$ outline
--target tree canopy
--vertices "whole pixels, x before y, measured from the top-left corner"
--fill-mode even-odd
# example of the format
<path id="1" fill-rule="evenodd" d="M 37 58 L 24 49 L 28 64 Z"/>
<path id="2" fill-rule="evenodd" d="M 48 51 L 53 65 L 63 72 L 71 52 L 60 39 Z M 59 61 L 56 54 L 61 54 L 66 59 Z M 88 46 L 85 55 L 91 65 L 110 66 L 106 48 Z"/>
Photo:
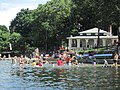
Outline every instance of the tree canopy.
<path id="1" fill-rule="evenodd" d="M 0 25 L 0 51 L 4 51 L 5 50 L 9 51 L 10 49 L 9 44 L 11 44 L 9 43 L 14 44 L 18 42 L 20 38 L 20 34 L 19 33 L 15 33 L 15 32 L 11 34 L 9 30 L 8 30 L 6 26 L 2 25 Z M 13 41 L 14 38 L 14 43 Z"/>
<path id="2" fill-rule="evenodd" d="M 33 10 L 25 9 L 21 9 L 21 11 L 17 13 L 17 16 L 12 20 L 9 30 L 10 28 L 10 32 L 15 32 L 20 33 L 22 37 L 20 42 L 21 46 L 23 45 L 27 45 L 31 47 L 37 47 L 42 50 L 48 49 L 49 50 L 56 50 L 61 44 L 66 45 L 66 37 L 70 36 L 71 34 L 74 35 L 78 34 L 79 31 L 95 27 L 101 28 L 107 30 L 110 25 L 117 27 L 120 25 L 120 1 L 118 0 L 93 0 L 52 0 L 50 1 L 49 1 L 45 4 L 39 4 L 37 8 Z M 115 28 L 114 32 L 117 32 L 117 29 Z"/>

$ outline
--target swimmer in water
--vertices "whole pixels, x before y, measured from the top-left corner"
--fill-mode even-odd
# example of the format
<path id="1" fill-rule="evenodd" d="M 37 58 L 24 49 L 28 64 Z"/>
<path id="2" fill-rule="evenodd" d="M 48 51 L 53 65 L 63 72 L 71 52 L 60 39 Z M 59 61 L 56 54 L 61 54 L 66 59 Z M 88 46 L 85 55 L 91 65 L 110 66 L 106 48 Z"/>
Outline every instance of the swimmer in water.
<path id="1" fill-rule="evenodd" d="M 106 59 L 104 59 L 104 63 L 103 67 L 108 67 L 108 63 Z"/>
<path id="2" fill-rule="evenodd" d="M 36 63 L 34 59 L 32 64 L 35 68 L 36 67 Z"/>
<path id="3" fill-rule="evenodd" d="M 19 61 L 19 67 L 22 67 L 23 65 L 23 55 L 21 55 Z"/>

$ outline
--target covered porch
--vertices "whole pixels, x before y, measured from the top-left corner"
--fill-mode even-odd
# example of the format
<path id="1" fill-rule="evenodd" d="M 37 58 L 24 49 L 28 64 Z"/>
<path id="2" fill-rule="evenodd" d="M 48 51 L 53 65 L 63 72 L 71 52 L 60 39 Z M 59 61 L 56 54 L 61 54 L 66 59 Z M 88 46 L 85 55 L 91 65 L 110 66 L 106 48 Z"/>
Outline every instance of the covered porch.
<path id="1" fill-rule="evenodd" d="M 69 42 L 69 46 L 68 49 L 72 50 L 70 49 L 77 50 L 82 50 L 88 48 L 96 47 L 97 46 L 97 42 L 98 38 L 97 36 L 78 36 L 74 37 L 70 36 L 72 37 L 68 38 Z M 99 46 L 101 47 L 115 45 L 118 41 L 117 36 L 111 36 L 113 37 L 109 36 L 105 37 L 107 36 L 100 36 L 99 44 L 100 42 Z"/>
<path id="2" fill-rule="evenodd" d="M 82 50 L 88 48 L 96 47 L 97 46 L 98 36 L 98 28 L 94 28 L 84 31 L 78 33 L 81 35 L 77 36 L 72 36 L 72 34 L 69 38 L 68 36 L 67 38 L 69 42 L 68 47 L 69 50 L 73 49 L 74 50 Z M 112 33 L 112 29 L 110 29 L 110 32 L 105 31 L 100 29 L 99 34 L 99 46 L 102 47 L 107 46 L 116 45 L 118 41 L 118 36 L 113 36 Z"/>

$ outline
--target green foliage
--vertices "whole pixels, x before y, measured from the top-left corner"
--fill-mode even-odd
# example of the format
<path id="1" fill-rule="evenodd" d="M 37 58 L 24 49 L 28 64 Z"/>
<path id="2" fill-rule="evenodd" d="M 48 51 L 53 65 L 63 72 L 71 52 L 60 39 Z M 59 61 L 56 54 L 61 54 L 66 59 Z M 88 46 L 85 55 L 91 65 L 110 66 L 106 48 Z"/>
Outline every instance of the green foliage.
<path id="1" fill-rule="evenodd" d="M 85 51 L 78 51 L 78 54 L 84 54 Z"/>
<path id="2" fill-rule="evenodd" d="M 5 31 L 8 32 L 8 30 L 6 26 L 2 25 L 0 25 L 0 29 L 1 31 Z"/>
<path id="3" fill-rule="evenodd" d="M 21 39 L 21 35 L 19 33 L 13 32 L 10 37 L 10 41 L 12 44 L 16 43 Z"/>
<path id="4" fill-rule="evenodd" d="M 20 38 L 20 34 L 19 33 L 15 33 L 15 32 L 11 34 L 7 28 L 6 26 L 0 25 L 0 51 L 8 50 L 6 51 L 10 50 L 9 47 L 10 49 L 9 44 L 11 44 L 9 43 L 14 44 L 18 42 Z"/>
<path id="5" fill-rule="evenodd" d="M 0 25 L 0 51 L 4 49 L 7 49 L 9 44 L 9 37 L 10 33 L 8 31 L 7 27 L 5 26 Z"/>
<path id="6" fill-rule="evenodd" d="M 11 23 L 10 27 L 10 31 L 20 33 L 22 37 L 18 44 L 18 48 L 20 45 L 22 48 L 29 47 L 37 47 L 40 49 L 45 49 L 47 43 L 47 45 L 49 50 L 53 50 L 59 47 L 63 42 L 66 43 L 66 37 L 70 36 L 71 34 L 76 35 L 79 31 L 84 30 L 91 28 L 96 27 L 103 29 L 108 28 L 109 25 L 114 25 L 118 27 L 120 23 L 119 24 L 120 20 L 120 0 L 114 0 L 112 1 L 106 0 L 63 0 L 53 0 L 49 1 L 45 4 L 39 4 L 37 8 L 33 10 L 25 9 L 21 9 L 21 11 L 17 13 L 17 15 Z M 81 27 L 80 25 L 81 23 Z"/>
<path id="7" fill-rule="evenodd" d="M 61 45 L 62 41 L 66 39 L 67 35 L 70 35 L 71 32 L 69 26 L 69 18 L 70 12 L 71 6 L 70 8 L 71 3 L 70 0 L 52 0 L 43 5 L 38 5 L 37 9 L 33 10 L 26 9 L 22 9 L 17 15 L 13 21 L 12 20 L 10 28 L 11 32 L 15 32 L 13 31 L 20 33 L 24 39 L 26 43 L 30 44 L 30 46 L 42 48 L 43 47 L 44 49 L 46 42 L 48 45 L 49 49 L 55 49 L 53 48 L 57 46 L 59 47 Z M 20 43 L 23 44 L 25 43 Z"/>

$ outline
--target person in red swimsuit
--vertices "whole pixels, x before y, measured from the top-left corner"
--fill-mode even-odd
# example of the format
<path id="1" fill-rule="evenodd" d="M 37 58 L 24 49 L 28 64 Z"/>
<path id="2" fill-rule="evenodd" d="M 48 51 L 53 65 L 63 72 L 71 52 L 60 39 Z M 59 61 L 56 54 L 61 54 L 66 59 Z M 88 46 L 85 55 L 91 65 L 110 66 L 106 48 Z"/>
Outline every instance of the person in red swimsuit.
<path id="1" fill-rule="evenodd" d="M 67 66 L 69 64 L 70 58 L 68 55 L 65 60 L 66 60 Z"/>
<path id="2" fill-rule="evenodd" d="M 38 66 L 39 65 L 41 68 L 43 66 L 42 62 L 39 62 Z"/>
<path id="3" fill-rule="evenodd" d="M 63 62 L 61 58 L 60 58 L 57 63 L 59 67 L 60 66 L 63 66 Z"/>

